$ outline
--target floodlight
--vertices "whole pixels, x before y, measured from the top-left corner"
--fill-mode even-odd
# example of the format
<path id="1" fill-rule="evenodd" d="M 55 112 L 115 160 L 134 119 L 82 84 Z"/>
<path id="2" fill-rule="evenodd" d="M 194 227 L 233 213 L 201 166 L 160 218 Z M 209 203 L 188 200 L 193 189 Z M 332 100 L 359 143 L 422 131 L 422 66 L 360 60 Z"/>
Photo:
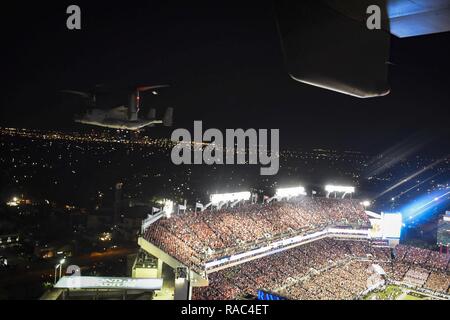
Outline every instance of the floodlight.
<path id="1" fill-rule="evenodd" d="M 163 210 L 165 213 L 169 215 L 174 212 L 174 205 L 173 201 L 169 200 L 165 200 Z"/>
<path id="2" fill-rule="evenodd" d="M 325 188 L 326 191 L 331 193 L 334 192 L 355 193 L 355 188 L 351 186 L 347 186 L 331 185 L 326 185 Z"/>
<path id="3" fill-rule="evenodd" d="M 276 192 L 275 197 L 279 198 L 283 198 L 288 197 L 288 198 L 297 196 L 302 195 L 306 195 L 305 188 L 301 186 L 297 186 L 299 187 L 285 188 L 280 188 L 276 190 Z"/>
<path id="4" fill-rule="evenodd" d="M 211 203 L 216 204 L 218 204 L 222 202 L 226 202 L 242 200 L 249 200 L 251 196 L 251 193 L 247 191 L 243 192 L 232 193 L 218 194 L 211 194 L 210 199 Z"/>
<path id="5" fill-rule="evenodd" d="M 366 200 L 364 201 L 362 201 L 361 204 L 362 205 L 365 207 L 369 207 L 371 203 L 370 201 Z"/>

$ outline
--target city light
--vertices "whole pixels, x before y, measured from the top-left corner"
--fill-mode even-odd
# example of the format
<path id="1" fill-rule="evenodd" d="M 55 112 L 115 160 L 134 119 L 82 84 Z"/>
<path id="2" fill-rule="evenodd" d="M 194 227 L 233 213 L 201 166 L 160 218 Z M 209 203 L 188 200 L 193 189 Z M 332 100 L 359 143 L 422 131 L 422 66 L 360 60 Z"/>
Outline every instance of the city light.
<path id="1" fill-rule="evenodd" d="M 12 200 L 8 201 L 6 204 L 7 206 L 12 207 L 17 207 L 19 204 L 17 197 L 13 197 Z"/>
<path id="2" fill-rule="evenodd" d="M 107 242 L 105 241 L 110 241 L 112 240 L 112 236 L 111 233 L 107 232 L 103 232 L 100 236 L 100 238 L 99 236 L 100 241 Z"/>

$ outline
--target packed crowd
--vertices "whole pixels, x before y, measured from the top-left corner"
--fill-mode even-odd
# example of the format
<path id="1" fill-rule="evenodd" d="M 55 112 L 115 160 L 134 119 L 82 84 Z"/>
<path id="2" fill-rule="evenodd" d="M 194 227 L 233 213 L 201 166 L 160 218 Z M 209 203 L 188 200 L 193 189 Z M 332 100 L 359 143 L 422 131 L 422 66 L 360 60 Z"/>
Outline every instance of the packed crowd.
<path id="1" fill-rule="evenodd" d="M 403 279 L 403 282 L 410 284 L 414 286 L 423 286 L 427 280 L 428 277 L 430 273 L 427 269 L 414 267 L 410 267 Z"/>
<path id="2" fill-rule="evenodd" d="M 334 267 L 326 272 L 322 272 L 313 276 L 307 281 L 297 283 L 281 291 L 280 294 L 294 299 L 308 300 L 315 299 L 332 299 L 347 300 L 353 298 L 366 289 L 368 278 L 370 274 L 368 270 L 371 264 L 367 261 L 349 261 L 348 263 Z"/>
<path id="3" fill-rule="evenodd" d="M 401 282 L 439 292 L 448 292 L 450 278 L 449 255 L 443 255 L 438 252 L 399 244 L 393 251 L 377 242 L 347 240 L 321 239 L 281 252 L 247 262 L 209 274 L 209 287 L 194 288 L 193 295 L 194 299 L 234 299 L 248 295 L 256 295 L 258 289 L 276 293 L 291 299 L 352 299 L 367 288 L 370 275 L 369 267 L 378 263 L 387 274 L 388 279 Z M 144 238 L 201 274 L 205 272 L 204 263 L 214 258 L 226 256 L 280 239 L 322 230 L 328 227 L 364 228 L 371 225 L 362 206 L 356 201 L 349 199 L 339 199 L 303 197 L 293 201 L 246 205 L 236 208 L 228 208 L 216 211 L 188 212 L 174 215 L 170 218 L 163 218 L 154 223 L 145 231 Z"/>
<path id="4" fill-rule="evenodd" d="M 188 212 L 175 215 L 167 219 L 163 218 L 152 224 L 146 231 L 144 235 L 146 239 L 189 266 L 200 267 L 204 261 L 214 258 L 228 255 L 262 243 L 267 243 L 277 239 L 324 229 L 330 226 L 340 226 L 357 228 L 370 226 L 370 222 L 361 205 L 356 200 L 344 199 L 303 197 L 289 202 L 277 202 L 269 204 L 254 204 L 233 208 L 228 208 L 216 211 Z"/>
<path id="5" fill-rule="evenodd" d="M 422 267 L 428 270 L 442 271 L 449 270 L 448 268 L 450 257 L 450 255 L 441 254 L 440 255 L 438 251 L 434 251 L 400 244 L 396 246 L 395 251 L 395 261 L 414 266 Z"/>
<path id="6" fill-rule="evenodd" d="M 446 292 L 450 285 L 450 277 L 447 272 L 447 274 L 440 272 L 431 272 L 424 287 L 437 292 Z"/>
<path id="7" fill-rule="evenodd" d="M 372 265 L 367 257 L 373 254 L 370 250 L 362 253 L 361 248 L 370 248 L 368 241 L 350 241 L 344 240 L 322 239 L 285 251 L 209 274 L 208 278 L 210 282 L 208 287 L 194 288 L 193 293 L 193 299 L 233 299 L 255 294 L 258 289 L 269 291 L 291 299 L 349 299 L 365 289 L 369 275 L 368 268 Z M 352 261 L 349 257 L 358 257 L 364 261 Z M 378 250 L 380 252 L 384 250 L 383 257 L 389 252 L 388 248 Z"/>
<path id="8" fill-rule="evenodd" d="M 373 272 L 371 268 L 374 264 L 380 265 L 386 273 L 388 279 L 399 281 L 440 293 L 449 293 L 450 279 L 450 271 L 447 267 L 450 256 L 440 255 L 434 251 L 399 245 L 392 256 L 390 248 L 374 246 L 368 241 L 322 239 L 288 250 L 212 273 L 208 275 L 210 283 L 208 287 L 194 288 L 193 293 L 193 299 L 236 299 L 250 295 L 255 296 L 258 290 L 263 290 L 275 293 L 290 299 L 353 299 L 358 296 L 368 288 L 369 278 Z"/>

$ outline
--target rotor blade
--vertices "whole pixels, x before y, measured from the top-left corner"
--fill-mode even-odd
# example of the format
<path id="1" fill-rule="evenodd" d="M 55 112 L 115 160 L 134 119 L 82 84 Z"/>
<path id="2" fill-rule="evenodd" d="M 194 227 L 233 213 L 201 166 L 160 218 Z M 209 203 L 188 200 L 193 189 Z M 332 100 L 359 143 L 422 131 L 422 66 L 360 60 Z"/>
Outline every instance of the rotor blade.
<path id="1" fill-rule="evenodd" d="M 152 86 L 138 86 L 137 89 L 139 91 L 146 91 L 154 89 L 169 87 L 169 85 L 156 85 Z"/>
<path id="2" fill-rule="evenodd" d="M 62 93 L 65 93 L 77 95 L 81 96 L 87 99 L 88 99 L 92 96 L 88 93 L 79 91 L 69 90 L 61 90 Z"/>

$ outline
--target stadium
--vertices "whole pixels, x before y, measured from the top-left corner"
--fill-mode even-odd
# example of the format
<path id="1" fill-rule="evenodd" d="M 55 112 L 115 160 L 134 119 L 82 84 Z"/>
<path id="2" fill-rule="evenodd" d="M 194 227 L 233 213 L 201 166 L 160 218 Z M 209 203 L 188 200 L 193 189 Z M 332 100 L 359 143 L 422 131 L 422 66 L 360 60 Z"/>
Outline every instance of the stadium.
<path id="1" fill-rule="evenodd" d="M 196 203 L 195 210 L 188 211 L 186 205 L 176 205 L 170 201 L 144 221 L 138 243 L 147 260 L 153 260 L 152 267 L 133 266 L 133 277 L 141 278 L 150 276 L 164 279 L 165 289 L 155 292 L 155 297 L 162 299 L 224 300 L 239 299 L 262 300 L 397 299 L 449 299 L 450 273 L 448 248 L 446 252 L 433 251 L 399 244 L 402 222 L 401 213 L 376 213 L 366 210 L 365 203 L 351 198 L 355 188 L 339 186 L 325 186 L 326 196 L 307 195 L 303 187 L 278 189 L 273 197 L 264 197 L 263 201 L 258 201 L 256 196 L 248 192 L 211 195 L 208 205 Z"/>

